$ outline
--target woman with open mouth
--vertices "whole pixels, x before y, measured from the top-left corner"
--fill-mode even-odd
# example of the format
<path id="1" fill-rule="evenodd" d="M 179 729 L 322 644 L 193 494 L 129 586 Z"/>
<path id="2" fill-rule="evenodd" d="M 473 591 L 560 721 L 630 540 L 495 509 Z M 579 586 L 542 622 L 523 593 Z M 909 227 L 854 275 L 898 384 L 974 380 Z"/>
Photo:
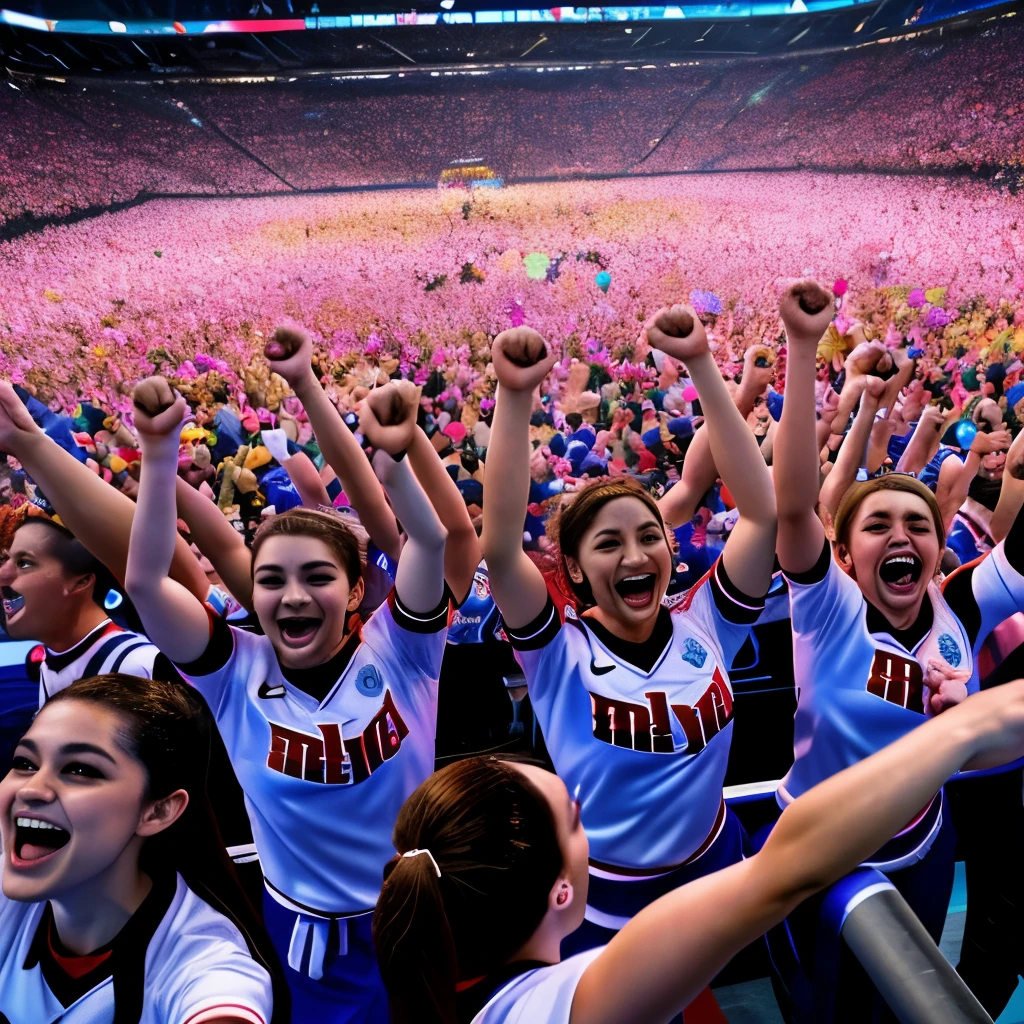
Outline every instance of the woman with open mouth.
<path id="1" fill-rule="evenodd" d="M 815 787 L 790 804 L 759 853 L 662 896 L 625 925 L 605 946 L 564 957 L 565 940 L 584 919 L 588 897 L 588 834 L 580 823 L 579 805 L 557 776 L 531 765 L 478 756 L 446 767 L 427 780 L 404 805 L 395 827 L 396 856 L 389 865 L 374 920 L 374 937 L 397 1024 L 665 1024 L 697 995 L 736 953 L 817 890 L 847 873 L 931 797 L 949 775 L 961 769 L 1003 765 L 1024 753 L 1024 679 L 972 696 L 955 709 Z"/>
<path id="2" fill-rule="evenodd" d="M 269 939 L 239 886 L 224 852 L 205 794 L 208 736 L 199 699 L 179 685 L 124 675 L 107 675 L 79 681 L 50 698 L 18 745 L 10 772 L 0 783 L 0 836 L 3 852 L 0 904 L 0 1019 L 14 1024 L 160 1024 L 283 1024 L 287 1019 L 287 992 Z"/>
<path id="3" fill-rule="evenodd" d="M 543 574 L 522 549 L 530 470 L 529 423 L 536 390 L 559 355 L 533 330 L 520 329 L 500 334 L 491 348 L 499 389 L 488 457 L 482 544 L 496 602 L 527 679 L 530 696 L 557 772 L 581 806 L 581 817 L 590 845 L 590 884 L 585 924 L 567 940 L 567 953 L 603 944 L 648 903 L 682 884 L 742 858 L 744 830 L 724 805 L 722 791 L 731 742 L 732 696 L 727 670 L 763 606 L 772 573 L 776 524 L 772 484 L 756 441 L 732 401 L 712 355 L 704 328 L 691 309 L 679 306 L 662 310 L 647 329 L 651 345 L 684 362 L 700 395 L 713 458 L 741 513 L 724 555 L 671 613 L 661 604 L 672 574 L 671 547 L 657 502 L 635 484 L 617 479 L 585 487 L 548 522 L 563 588 L 574 600 L 558 609 L 549 594 Z"/>
<path id="4" fill-rule="evenodd" d="M 777 791 L 783 807 L 813 786 L 913 730 L 978 689 L 978 651 L 997 624 L 1024 608 L 1024 520 L 1018 515 L 1004 540 L 982 561 L 960 568 L 940 586 L 939 571 L 946 543 L 943 517 L 933 492 L 915 478 L 898 472 L 853 484 L 841 499 L 833 521 L 834 545 L 828 540 L 817 514 L 821 465 L 815 433 L 815 351 L 834 313 L 832 295 L 812 281 L 800 281 L 787 292 L 780 307 L 789 342 L 785 401 L 774 450 L 774 473 L 779 515 L 778 559 L 790 586 L 797 704 L 793 765 Z M 955 839 L 941 791 L 865 862 L 888 875 L 937 942 L 940 938 L 953 881 Z M 802 964 L 808 963 L 817 938 L 817 904 L 812 901 L 789 917 L 787 933 L 777 932 L 783 949 L 793 941 Z M 861 976 L 859 985 L 844 987 L 844 1006 L 860 996 L 872 999 L 871 984 Z"/>
<path id="5" fill-rule="evenodd" d="M 163 378 L 149 378 L 135 387 L 135 424 L 143 452 L 138 504 L 132 525 L 126 585 L 149 635 L 210 704 L 244 794 L 265 881 L 264 916 L 288 975 L 295 1022 L 385 1024 L 389 1016 L 370 938 L 371 915 L 380 888 L 382 867 L 393 854 L 390 831 L 402 802 L 433 769 L 438 673 L 444 648 L 449 604 L 444 582 L 445 531 L 405 457 L 415 433 L 420 390 L 407 381 L 374 390 L 364 403 L 359 427 L 375 449 L 374 467 L 407 534 L 392 594 L 364 624 L 356 613 L 364 596 L 358 541 L 339 515 L 297 508 L 268 520 L 258 531 L 252 549 L 252 598 L 263 636 L 230 627 L 166 575 L 175 537 L 175 484 L 180 430 L 187 407 Z"/>

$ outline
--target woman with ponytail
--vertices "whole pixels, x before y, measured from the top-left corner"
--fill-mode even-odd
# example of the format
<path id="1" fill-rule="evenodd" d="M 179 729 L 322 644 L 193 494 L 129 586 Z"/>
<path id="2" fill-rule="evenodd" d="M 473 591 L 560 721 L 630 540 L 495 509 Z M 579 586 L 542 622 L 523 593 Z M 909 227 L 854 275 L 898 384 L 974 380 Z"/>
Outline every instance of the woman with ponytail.
<path id="1" fill-rule="evenodd" d="M 199 697 L 179 685 L 121 674 L 82 679 L 55 695 L 40 712 L 17 747 L 11 771 L 0 784 L 0 837 L 4 851 L 0 903 L 0 1019 L 11 1024 L 188 1024 L 276 1024 L 287 1019 L 288 998 L 270 942 L 232 874 L 205 795 L 209 738 Z"/>
<path id="2" fill-rule="evenodd" d="M 579 803 L 556 776 L 532 765 L 480 757 L 452 764 L 429 778 L 407 800 L 398 817 L 393 838 L 398 853 L 388 866 L 373 920 L 373 937 L 395 1024 L 664 1024 L 686 1006 L 738 950 L 780 921 L 802 901 L 851 870 L 911 818 L 956 770 L 1005 764 L 1024 754 L 1024 679 L 973 696 L 852 767 L 834 775 L 790 803 L 758 854 L 676 889 L 639 911 L 607 944 L 561 960 L 561 942 L 582 924 L 588 888 L 588 842 L 579 819 Z"/>

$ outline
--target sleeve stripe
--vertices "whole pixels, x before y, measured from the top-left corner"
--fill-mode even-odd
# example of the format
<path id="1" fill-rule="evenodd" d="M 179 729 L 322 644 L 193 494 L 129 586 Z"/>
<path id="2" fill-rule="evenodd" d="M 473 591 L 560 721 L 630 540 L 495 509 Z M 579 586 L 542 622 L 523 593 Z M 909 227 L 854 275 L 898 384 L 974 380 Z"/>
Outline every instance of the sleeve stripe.
<path id="1" fill-rule="evenodd" d="M 538 636 L 548 629 L 556 612 L 552 604 L 548 615 L 543 624 L 538 629 L 531 633 L 525 634 L 506 626 L 506 632 L 511 636 L 515 636 L 517 640 L 528 641 Z"/>
<path id="2" fill-rule="evenodd" d="M 514 630 L 503 624 L 507 636 L 514 650 L 519 651 L 535 651 L 544 648 L 558 636 L 562 627 L 562 621 L 554 604 L 549 597 L 547 606 L 534 620 L 526 624 L 518 630 Z"/>
<path id="3" fill-rule="evenodd" d="M 251 1008 L 240 1004 L 231 1003 L 227 1004 L 220 1004 L 205 1008 L 187 1018 L 182 1024 L 203 1024 L 203 1022 L 222 1018 L 235 1019 L 246 1022 L 246 1024 L 266 1024 L 264 1018 L 256 1011 Z"/>
<path id="4" fill-rule="evenodd" d="M 725 597 L 738 606 L 747 610 L 760 613 L 764 608 L 765 602 L 764 598 L 753 604 L 745 602 L 756 600 L 748 595 L 742 595 L 747 601 L 739 600 L 740 592 L 733 586 L 727 587 L 726 583 L 732 581 L 723 580 L 719 574 L 719 568 L 721 564 L 720 558 L 715 564 L 715 581 Z"/>

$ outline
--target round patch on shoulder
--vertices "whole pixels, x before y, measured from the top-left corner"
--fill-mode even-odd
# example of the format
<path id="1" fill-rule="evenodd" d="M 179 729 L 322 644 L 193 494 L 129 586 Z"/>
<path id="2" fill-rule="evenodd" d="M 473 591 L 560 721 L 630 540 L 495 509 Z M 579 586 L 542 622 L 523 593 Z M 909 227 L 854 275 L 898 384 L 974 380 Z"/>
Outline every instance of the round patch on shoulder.
<path id="1" fill-rule="evenodd" d="M 374 665 L 365 665 L 359 671 L 356 678 L 356 687 L 359 692 L 367 696 L 379 696 L 383 690 L 383 682 L 378 671 Z"/>

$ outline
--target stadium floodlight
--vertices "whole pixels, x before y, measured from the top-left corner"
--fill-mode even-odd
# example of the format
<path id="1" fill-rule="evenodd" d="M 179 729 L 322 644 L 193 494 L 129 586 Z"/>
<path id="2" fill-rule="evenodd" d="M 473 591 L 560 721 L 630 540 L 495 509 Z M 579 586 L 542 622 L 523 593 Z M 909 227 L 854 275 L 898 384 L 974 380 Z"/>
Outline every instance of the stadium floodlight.
<path id="1" fill-rule="evenodd" d="M 440 5 L 443 9 L 447 10 L 451 10 L 455 5 L 455 0 L 440 0 Z"/>

